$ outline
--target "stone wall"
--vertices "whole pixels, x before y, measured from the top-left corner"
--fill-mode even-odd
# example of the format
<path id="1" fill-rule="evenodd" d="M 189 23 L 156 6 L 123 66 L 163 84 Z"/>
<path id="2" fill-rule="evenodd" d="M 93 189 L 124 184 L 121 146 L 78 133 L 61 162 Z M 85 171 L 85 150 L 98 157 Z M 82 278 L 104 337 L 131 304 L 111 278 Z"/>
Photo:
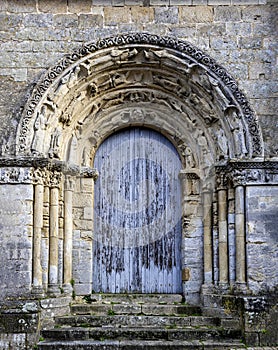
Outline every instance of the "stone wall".
<path id="1" fill-rule="evenodd" d="M 259 0 L 240 1 L 236 0 L 189 0 L 183 1 L 165 0 L 99 1 L 83 0 L 78 2 L 62 0 L 56 2 L 43 0 L 13 1 L 0 1 L 0 50 L 1 54 L 0 71 L 1 86 L 0 95 L 1 139 L 2 153 L 14 147 L 14 133 L 23 106 L 32 86 L 43 72 L 65 54 L 84 43 L 125 32 L 145 31 L 151 33 L 172 36 L 189 41 L 208 53 L 227 69 L 229 73 L 237 79 L 239 86 L 246 94 L 260 119 L 266 143 L 266 156 L 277 156 L 277 146 L 273 140 L 277 127 L 275 115 L 276 108 L 277 84 L 275 41 L 275 16 L 278 10 L 273 1 Z"/>
<path id="2" fill-rule="evenodd" d="M 25 103 L 34 86 L 42 74 L 66 54 L 85 43 L 127 32 L 146 32 L 163 36 L 170 36 L 188 41 L 207 53 L 226 69 L 237 81 L 258 116 L 265 142 L 265 159 L 277 160 L 278 152 L 276 137 L 278 127 L 276 114 L 277 108 L 276 26 L 277 10 L 276 1 L 260 0 L 82 0 L 27 0 L 23 1 L 3 0 L 0 5 L 0 157 L 6 158 L 15 150 L 15 133 Z M 56 311 L 48 306 L 48 300 L 40 303 L 29 301 L 27 310 L 23 301 L 15 305 L 2 300 L 6 297 L 22 297 L 29 292 L 32 280 L 33 199 L 34 195 L 33 186 L 25 173 L 9 168 L 0 170 L 0 240 L 1 244 L 0 261 L 4 262 L 0 267 L 1 288 L 0 295 L 2 317 L 0 327 L 2 336 L 0 345 L 4 348 L 21 347 L 23 342 L 27 342 L 28 327 L 23 330 L 17 323 L 19 319 L 18 314 L 27 313 L 30 320 L 32 337 L 36 339 L 34 324 L 52 317 L 55 313 L 68 312 L 68 300 L 57 301 Z M 277 244 L 276 231 L 278 191 L 274 184 L 266 186 L 267 179 L 258 184 L 247 186 L 245 191 L 247 271 L 248 286 L 254 294 L 274 291 L 277 281 Z M 92 222 L 91 179 L 79 179 L 73 197 L 73 267 L 74 292 L 81 294 L 90 293 L 91 265 L 91 253 L 92 239 L 90 229 Z M 230 268 L 229 280 L 235 281 L 235 242 L 236 209 L 234 205 L 233 191 L 229 195 L 228 217 Z M 196 230 L 191 232 L 192 245 L 200 247 L 196 269 L 192 271 L 193 277 L 202 275 L 202 248 L 201 207 L 193 223 Z M 251 313 L 245 315 L 246 329 L 252 336 L 261 337 L 248 320 L 252 315 L 252 302 L 247 298 L 245 309 Z M 218 230 L 217 221 L 213 222 L 214 266 L 218 265 L 219 257 L 217 251 Z M 47 283 L 48 256 L 41 256 L 43 285 Z M 14 315 L 15 328 L 6 327 L 5 312 Z M 49 243 L 46 233 L 42 232 L 42 250 L 48 255 Z M 59 267 L 63 264 L 61 254 L 63 233 L 60 226 L 59 241 Z M 201 278 L 198 283 L 187 283 L 189 290 L 199 291 Z M 44 206 L 44 228 L 48 225 L 49 208 Z M 188 255 L 184 257 L 185 264 L 192 264 L 190 257 L 190 247 L 184 247 Z M 213 278 L 218 281 L 219 270 L 215 269 Z M 266 311 L 266 319 L 272 317 L 270 312 Z M 60 273 L 58 278 L 61 283 L 63 277 Z M 214 211 L 218 210 L 214 199 Z M 258 339 L 253 343 L 264 343 Z"/>
<path id="3" fill-rule="evenodd" d="M 33 206 L 33 186 L 29 184 L 13 184 L 5 185 L 0 184 L 0 213 L 1 217 L 0 232 L 1 254 L 1 258 L 0 275 L 1 279 L 0 300 L 8 293 L 10 297 L 17 296 L 19 290 L 21 298 L 29 292 L 29 288 L 31 281 L 32 259 L 32 246 Z"/>
<path id="4" fill-rule="evenodd" d="M 277 250 L 278 242 L 277 232 L 278 220 L 278 190 L 277 186 L 269 186 L 251 187 L 247 187 L 247 206 L 246 210 L 247 228 L 246 236 L 247 250 L 247 266 L 249 286 L 255 293 L 266 288 L 273 291 L 278 284 L 278 278 L 277 274 L 278 268 Z"/>

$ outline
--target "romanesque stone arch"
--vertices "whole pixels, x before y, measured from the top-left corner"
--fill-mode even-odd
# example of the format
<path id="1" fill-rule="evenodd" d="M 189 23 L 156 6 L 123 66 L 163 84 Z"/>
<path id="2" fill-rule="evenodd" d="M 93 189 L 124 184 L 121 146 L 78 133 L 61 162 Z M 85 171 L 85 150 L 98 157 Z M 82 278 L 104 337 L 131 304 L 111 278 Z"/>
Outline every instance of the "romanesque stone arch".
<path id="1" fill-rule="evenodd" d="M 96 143 L 117 128 L 132 124 L 147 124 L 165 132 L 176 140 L 178 146 L 196 139 L 202 140 L 204 148 L 210 152 L 211 162 L 227 159 L 249 159 L 263 156 L 262 138 L 256 117 L 243 93 L 239 89 L 234 79 L 210 57 L 189 43 L 166 37 L 161 37 L 144 33 L 122 35 L 85 45 L 70 55 L 66 56 L 46 73 L 34 89 L 26 105 L 18 128 L 17 139 L 17 154 L 50 157 L 81 164 L 84 159 L 75 159 L 74 149 L 86 148 L 90 144 Z M 151 105 L 157 111 L 144 116 L 139 112 L 140 106 L 147 107 Z M 122 111 L 126 106 L 135 108 L 135 114 L 129 116 Z M 194 152 L 199 158 L 208 159 L 202 153 L 202 144 Z M 163 123 L 161 123 L 160 113 L 164 113 Z M 184 134 L 190 141 L 184 140 Z"/>
<path id="2" fill-rule="evenodd" d="M 82 198 L 83 217 L 92 220 L 90 212 L 93 189 L 96 172 L 93 168 L 94 153 L 103 140 L 115 131 L 131 126 L 143 126 L 154 129 L 165 135 L 176 147 L 181 157 L 183 168 L 180 173 L 182 189 L 183 271 L 184 292 L 190 302 L 198 304 L 202 285 L 211 287 L 219 284 L 227 288 L 230 281 L 245 285 L 245 255 L 244 196 L 242 172 L 237 166 L 253 159 L 260 160 L 263 156 L 263 147 L 261 133 L 256 117 L 244 95 L 239 89 L 234 79 L 210 57 L 189 43 L 171 38 L 142 33 L 122 35 L 85 45 L 50 68 L 36 85 L 24 109 L 17 133 L 17 157 L 25 159 L 33 169 L 30 178 L 34 185 L 34 254 L 33 287 L 40 292 L 44 288 L 55 294 L 62 279 L 68 289 L 73 274 L 79 275 L 78 269 L 85 268 L 87 273 L 91 256 L 83 261 L 72 261 L 73 220 L 74 196 Z M 50 209 L 48 233 L 49 247 L 46 253 L 42 254 L 41 235 L 43 227 L 43 207 L 46 202 Z M 84 222 L 76 218 L 77 232 L 87 245 L 86 251 L 91 252 L 91 244 Z M 235 223 L 235 230 L 231 234 L 236 246 L 228 247 L 228 210 Z M 79 294 L 90 292 L 91 282 L 89 278 L 79 283 Z M 237 212 L 228 207 L 228 194 L 230 201 L 237 205 Z M 192 245 L 196 256 L 194 263 L 190 257 Z M 60 237 L 63 248 L 58 245 L 60 231 L 64 232 Z M 63 263 L 57 258 L 63 254 Z M 228 254 L 232 249 L 232 256 L 228 260 Z M 50 267 L 42 270 L 42 264 Z M 74 190 L 75 180 L 78 184 Z M 63 213 L 59 215 L 59 207 Z"/>

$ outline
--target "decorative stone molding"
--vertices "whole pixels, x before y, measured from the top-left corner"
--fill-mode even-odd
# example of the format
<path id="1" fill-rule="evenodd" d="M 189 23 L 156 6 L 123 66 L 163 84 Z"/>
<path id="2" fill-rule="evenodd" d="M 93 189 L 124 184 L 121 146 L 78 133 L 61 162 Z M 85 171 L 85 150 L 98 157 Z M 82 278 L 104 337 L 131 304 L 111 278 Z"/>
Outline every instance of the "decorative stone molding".
<path id="1" fill-rule="evenodd" d="M 54 171 L 48 171 L 47 176 L 45 180 L 45 185 L 50 187 L 51 188 L 59 187 L 61 183 L 62 177 L 63 174 L 60 172 L 56 170 L 52 170 Z"/>
<path id="2" fill-rule="evenodd" d="M 21 167 L 2 167 L 4 168 L 0 168 L 0 183 L 3 184 L 18 184 L 23 183 L 25 184 L 32 183 L 33 179 L 32 169 L 31 168 Z"/>
<path id="3" fill-rule="evenodd" d="M 82 167 L 80 173 L 79 177 L 91 178 L 95 181 L 96 181 L 99 175 L 98 171 L 96 169 L 87 167 Z"/>
<path id="4" fill-rule="evenodd" d="M 54 124 L 51 139 L 48 140 L 49 144 L 48 156 L 59 159 L 60 145 L 62 141 L 62 129 L 72 124 L 75 105 L 70 100 L 65 102 L 65 97 L 86 105 L 90 98 L 97 97 L 101 90 L 106 91 L 105 95 L 108 99 L 106 108 L 111 107 L 111 100 L 107 92 L 124 85 L 157 86 L 156 90 L 162 89 L 170 95 L 174 93 L 181 99 L 186 99 L 188 105 L 198 106 L 200 99 L 196 91 L 188 91 L 184 90 L 188 84 L 173 80 L 169 70 L 177 67 L 187 74 L 184 79 L 191 79 L 190 74 L 198 78 L 194 82 L 204 95 L 210 95 L 213 90 L 218 94 L 219 110 L 229 109 L 229 105 L 233 107 L 242 126 L 234 129 L 233 135 L 234 139 L 239 138 L 242 144 L 240 150 L 235 149 L 234 154 L 238 157 L 245 157 L 248 151 L 252 157 L 263 156 L 262 136 L 256 117 L 245 96 L 239 89 L 235 81 L 222 66 L 218 65 L 213 59 L 191 44 L 171 37 L 162 37 L 146 33 L 131 33 L 100 40 L 94 43 L 85 44 L 81 48 L 66 56 L 55 66 L 49 69 L 36 86 L 25 107 L 18 130 L 18 154 L 26 153 L 30 145 L 29 134 L 34 135 L 32 144 L 36 143 L 37 133 L 45 134 L 46 122 L 36 114 L 44 115 L 45 111 L 43 105 L 47 107 L 50 114 L 54 113 L 55 109 L 62 101 L 67 104 L 69 111 L 63 110 L 61 115 L 57 114 L 61 124 Z M 96 83 L 92 80 L 86 90 L 77 92 L 72 96 L 67 92 L 76 87 L 79 77 L 92 76 L 92 68 L 105 64 L 111 70 L 113 66 L 119 73 L 112 75 L 108 74 L 109 80 Z M 209 126 L 217 122 L 214 112 L 209 103 L 209 99 L 205 97 L 202 101 L 203 121 L 204 125 Z M 158 68 L 162 65 L 167 66 L 168 75 L 160 75 L 156 73 L 152 76 L 148 73 L 150 66 Z M 244 134 L 248 134 L 251 150 L 242 150 L 245 145 L 242 138 Z M 226 147 L 221 138 L 222 143 L 220 147 L 222 157 L 226 158 L 228 154 Z M 128 65 L 131 70 L 127 75 L 123 75 L 119 69 Z M 143 62 L 149 68 L 136 73 L 136 68 Z M 179 103 L 169 101 L 175 111 L 182 108 Z M 92 108 L 94 113 L 101 108 L 97 99 Z M 123 101 L 124 96 L 120 95 L 113 103 L 119 104 Z M 135 102 L 137 98 L 136 92 L 132 91 L 132 98 Z M 55 103 L 51 98 L 51 90 L 56 97 Z M 105 52 L 106 57 L 98 55 Z M 219 132 L 217 137 L 223 138 Z"/>
<path id="5" fill-rule="evenodd" d="M 81 167 L 56 160 L 41 158 L 34 158 L 18 158 L 0 159 L 0 183 L 10 183 L 15 184 L 24 183 L 43 184 L 51 186 L 57 186 L 54 184 L 60 181 L 62 175 L 70 176 L 91 177 L 95 180 L 98 178 L 98 173 L 96 169 L 88 167 Z"/>
<path id="6" fill-rule="evenodd" d="M 278 162 L 231 162 L 224 166 L 217 166 L 215 171 L 219 174 L 224 174 L 223 176 L 230 180 L 234 186 L 247 185 L 254 185 L 263 184 L 267 185 L 274 184 L 278 184 Z"/>
<path id="7" fill-rule="evenodd" d="M 219 190 L 223 190 L 227 189 L 228 180 L 227 178 L 227 174 L 223 171 L 219 171 L 221 172 L 217 172 L 216 177 L 216 189 Z"/>

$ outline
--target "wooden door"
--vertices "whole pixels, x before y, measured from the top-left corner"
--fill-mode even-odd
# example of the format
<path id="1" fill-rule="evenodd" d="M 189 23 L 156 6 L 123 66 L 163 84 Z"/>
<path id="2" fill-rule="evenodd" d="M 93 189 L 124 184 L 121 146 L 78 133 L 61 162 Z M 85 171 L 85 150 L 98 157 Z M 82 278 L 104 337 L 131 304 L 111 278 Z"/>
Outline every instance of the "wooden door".
<path id="1" fill-rule="evenodd" d="M 174 146 L 161 134 L 152 130 L 143 128 L 131 128 L 117 132 L 104 141 L 97 151 L 94 164 L 100 173 L 95 185 L 94 214 L 93 284 L 93 291 L 100 292 L 122 293 L 126 292 L 143 293 L 178 293 L 182 292 L 181 271 L 181 191 L 178 175 L 181 168 L 180 158 Z"/>

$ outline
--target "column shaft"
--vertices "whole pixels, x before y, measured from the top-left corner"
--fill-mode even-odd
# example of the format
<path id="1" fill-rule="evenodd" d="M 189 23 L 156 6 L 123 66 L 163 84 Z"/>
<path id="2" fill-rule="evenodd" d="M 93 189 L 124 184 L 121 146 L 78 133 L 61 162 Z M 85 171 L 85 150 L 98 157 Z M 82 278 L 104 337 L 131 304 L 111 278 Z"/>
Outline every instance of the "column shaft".
<path id="1" fill-rule="evenodd" d="M 72 205 L 72 187 L 71 187 L 67 185 L 66 186 L 64 194 L 64 256 L 63 261 L 64 259 L 64 285 L 66 288 L 70 288 L 72 276 L 72 234 L 73 228 Z"/>
<path id="2" fill-rule="evenodd" d="M 211 209 L 212 203 L 212 196 L 210 192 L 205 192 L 203 196 L 203 211 L 204 233 L 204 283 L 207 284 L 211 284 L 212 282 L 212 278 L 213 274 L 212 272 L 213 268 L 212 259 L 212 213 Z"/>
<path id="3" fill-rule="evenodd" d="M 42 283 L 42 276 L 41 255 L 41 239 L 43 223 L 43 208 L 44 190 L 44 186 L 41 184 L 35 184 L 34 187 L 34 200 L 33 223 L 33 292 L 43 292 Z"/>
<path id="4" fill-rule="evenodd" d="M 58 244 L 59 222 L 59 190 L 56 186 L 50 189 L 50 213 L 49 246 L 49 291 L 55 293 L 58 289 Z"/>
<path id="5" fill-rule="evenodd" d="M 219 282 L 224 284 L 228 283 L 228 241 L 227 210 L 227 194 L 226 189 L 220 189 L 218 192 L 218 214 L 219 236 Z"/>

